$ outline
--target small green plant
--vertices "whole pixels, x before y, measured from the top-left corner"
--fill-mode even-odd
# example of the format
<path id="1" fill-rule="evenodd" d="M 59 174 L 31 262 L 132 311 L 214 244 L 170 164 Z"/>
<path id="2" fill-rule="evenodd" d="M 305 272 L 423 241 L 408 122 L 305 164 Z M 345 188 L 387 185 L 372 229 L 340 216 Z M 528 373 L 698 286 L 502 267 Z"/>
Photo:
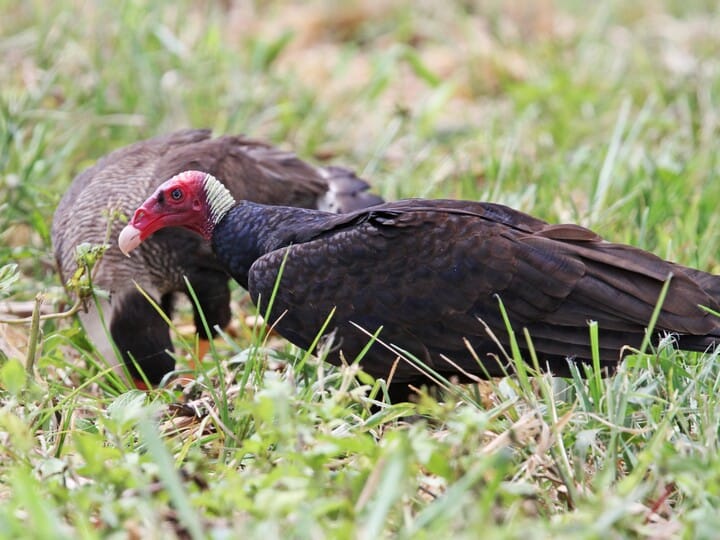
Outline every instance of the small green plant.
<path id="1" fill-rule="evenodd" d="M 0 297 L 4 297 L 10 294 L 12 285 L 19 280 L 20 276 L 17 264 L 7 264 L 0 267 Z"/>

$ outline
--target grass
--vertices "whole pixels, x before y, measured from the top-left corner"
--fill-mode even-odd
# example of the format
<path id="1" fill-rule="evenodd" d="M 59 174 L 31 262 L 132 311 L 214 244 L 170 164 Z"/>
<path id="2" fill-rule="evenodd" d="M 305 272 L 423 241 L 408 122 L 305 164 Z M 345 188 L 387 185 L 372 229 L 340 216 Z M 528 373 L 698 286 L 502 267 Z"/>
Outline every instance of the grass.
<path id="1" fill-rule="evenodd" d="M 577 2 L 416 2 L 284 3 L 143 2 L 98 3 L 66 0 L 49 3 L 0 1 L 0 272 L 0 301 L 31 302 L 43 294 L 42 312 L 59 311 L 65 295 L 53 270 L 49 231 L 53 208 L 73 177 L 107 152 L 142 138 L 190 126 L 251 134 L 295 150 L 304 158 L 347 165 L 359 171 L 387 198 L 418 196 L 481 199 L 506 203 L 551 221 L 571 221 L 590 226 L 609 240 L 630 243 L 703 270 L 719 272 L 716 200 L 720 199 L 717 108 L 720 91 L 720 14 L 712 1 Z M 235 336 L 218 340 L 210 362 L 192 385 L 140 393 L 110 380 L 77 323 L 69 319 L 0 327 L 0 536 L 10 538 L 180 537 L 397 538 L 546 538 L 649 537 L 714 538 L 720 525 L 719 378 L 717 355 L 678 352 L 670 342 L 627 359 L 613 379 L 571 377 L 563 387 L 546 378 L 508 378 L 465 389 L 441 404 L 427 396 L 410 410 L 421 417 L 411 424 L 401 419 L 409 407 L 401 404 L 373 414 L 370 396 L 382 396 L 382 382 L 355 383 L 356 367 L 336 369 L 242 322 L 251 309 L 243 291 L 235 290 Z M 180 348 L 180 356 L 192 355 L 192 337 Z"/>

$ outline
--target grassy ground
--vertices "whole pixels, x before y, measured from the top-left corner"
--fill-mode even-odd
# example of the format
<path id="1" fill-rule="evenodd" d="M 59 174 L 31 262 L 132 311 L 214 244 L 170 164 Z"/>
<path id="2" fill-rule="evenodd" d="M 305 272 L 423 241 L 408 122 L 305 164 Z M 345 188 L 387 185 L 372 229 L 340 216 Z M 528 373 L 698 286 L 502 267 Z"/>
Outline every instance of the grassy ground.
<path id="1" fill-rule="evenodd" d="M 18 2 L 0 0 L 0 266 L 12 263 L 0 277 L 0 301 L 31 302 L 42 292 L 46 310 L 57 311 L 65 295 L 53 270 L 48 228 L 55 205 L 74 175 L 112 149 L 155 134 L 190 126 L 251 134 L 294 149 L 305 158 L 348 165 L 363 173 L 386 198 L 417 196 L 483 199 L 506 203 L 552 221 L 574 221 L 592 227 L 608 239 L 635 244 L 688 265 L 720 273 L 717 203 L 720 198 L 718 151 L 720 80 L 720 15 L 714 2 L 641 0 L 637 2 L 430 2 L 379 1 L 239 4 L 207 2 Z M 36 335 L 28 324 L 0 324 L 0 536 L 11 538 L 287 537 L 296 538 L 654 537 L 715 538 L 720 527 L 720 460 L 718 448 L 720 370 L 714 355 L 685 354 L 670 345 L 628 358 L 614 379 L 568 380 L 568 394 L 553 397 L 549 379 L 493 381 L 459 402 L 437 403 L 428 398 L 414 409 L 423 419 L 410 424 L 397 419 L 408 407 L 393 407 L 371 416 L 366 387 L 357 387 L 351 371 L 328 368 L 278 340 L 265 343 L 241 322 L 249 309 L 243 292 L 236 290 L 237 337 L 221 342 L 197 385 L 145 394 L 116 385 L 102 372 L 79 326 L 71 320 L 45 321 Z"/>

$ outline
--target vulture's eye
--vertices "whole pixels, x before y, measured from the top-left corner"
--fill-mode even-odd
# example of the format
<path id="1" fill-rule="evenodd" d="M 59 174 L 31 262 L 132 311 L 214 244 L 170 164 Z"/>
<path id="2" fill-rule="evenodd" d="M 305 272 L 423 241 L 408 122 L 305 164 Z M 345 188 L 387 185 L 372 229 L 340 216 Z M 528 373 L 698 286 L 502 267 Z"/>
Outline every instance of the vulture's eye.
<path id="1" fill-rule="evenodd" d="M 182 199 L 183 193 L 182 195 L 182 190 L 179 188 L 175 188 L 175 189 L 171 191 L 171 198 L 176 201 L 178 201 Z"/>

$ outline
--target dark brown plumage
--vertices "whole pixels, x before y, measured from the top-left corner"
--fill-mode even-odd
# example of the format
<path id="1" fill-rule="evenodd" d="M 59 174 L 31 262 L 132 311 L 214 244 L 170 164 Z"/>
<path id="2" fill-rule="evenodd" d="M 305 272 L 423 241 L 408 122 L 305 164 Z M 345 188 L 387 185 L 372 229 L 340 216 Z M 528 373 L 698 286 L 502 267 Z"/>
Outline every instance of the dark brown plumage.
<path id="1" fill-rule="evenodd" d="M 108 209 L 115 209 L 127 216 L 164 180 L 190 167 L 220 176 L 234 196 L 264 203 L 326 209 L 332 211 L 348 211 L 378 203 L 381 199 L 367 192 L 368 184 L 348 170 L 338 167 L 314 167 L 300 160 L 293 154 L 241 136 L 224 136 L 213 139 L 209 130 L 187 130 L 140 142 L 113 152 L 77 176 L 59 204 L 54 217 L 52 235 L 56 260 L 63 282 L 76 271 L 75 248 L 81 243 L 103 244 L 107 237 Z M 134 356 L 152 384 L 158 383 L 164 374 L 173 369 L 175 361 L 165 352 L 172 349 L 168 327 L 157 312 L 137 290 L 132 281 L 137 281 L 167 312 L 171 312 L 175 293 L 187 291 L 183 276 L 189 277 L 210 327 L 226 325 L 230 321 L 228 275 L 212 254 L 209 244 L 196 234 L 183 229 L 165 230 L 154 236 L 131 258 L 123 257 L 114 241 L 123 224 L 115 221 L 111 230 L 111 244 L 100 264 L 95 280 L 96 285 L 110 292 L 111 296 L 103 309 L 108 327 L 132 373 L 137 375 L 127 354 Z M 88 306 L 89 311 L 81 315 L 85 327 L 102 354 L 110 360 L 115 357 L 93 306 Z M 196 327 L 203 333 L 199 317 L 196 312 Z"/>
<path id="2" fill-rule="evenodd" d="M 380 340 L 411 353 L 444 375 L 463 375 L 446 357 L 472 375 L 501 375 L 504 358 L 478 319 L 483 320 L 509 351 L 508 335 L 499 311 L 497 297 L 501 298 L 515 329 L 528 328 L 542 365 L 559 375 L 568 374 L 568 360 L 591 362 L 588 320 L 599 322 L 601 364 L 613 370 L 624 346 L 639 347 L 666 278 L 674 274 L 655 330 L 675 333 L 680 347 L 702 351 L 720 340 L 720 320 L 698 306 L 720 310 L 720 277 L 665 261 L 652 254 L 630 246 L 607 242 L 591 231 L 576 225 L 552 225 L 502 205 L 478 202 L 443 200 L 404 200 L 342 215 L 284 207 L 270 207 L 243 201 L 234 205 L 230 194 L 217 190 L 217 181 L 199 172 L 186 172 L 163 184 L 138 210 L 120 237 L 121 250 L 130 251 L 156 230 L 169 225 L 186 227 L 210 238 L 219 261 L 239 283 L 248 288 L 253 299 L 269 299 L 283 259 L 287 261 L 270 317 L 277 331 L 292 342 L 307 349 L 333 308 L 337 310 L 329 328 L 335 329 L 335 344 L 350 362 L 368 342 L 368 336 L 354 325 L 359 325 L 372 334 L 381 326 Z M 362 361 L 363 369 L 375 376 L 387 376 L 397 355 L 376 343 Z M 393 380 L 397 387 L 426 382 L 413 366 L 400 362 Z M 481 369 L 462 340 L 467 339 L 483 363 Z M 524 339 L 519 345 L 527 353 Z"/>

